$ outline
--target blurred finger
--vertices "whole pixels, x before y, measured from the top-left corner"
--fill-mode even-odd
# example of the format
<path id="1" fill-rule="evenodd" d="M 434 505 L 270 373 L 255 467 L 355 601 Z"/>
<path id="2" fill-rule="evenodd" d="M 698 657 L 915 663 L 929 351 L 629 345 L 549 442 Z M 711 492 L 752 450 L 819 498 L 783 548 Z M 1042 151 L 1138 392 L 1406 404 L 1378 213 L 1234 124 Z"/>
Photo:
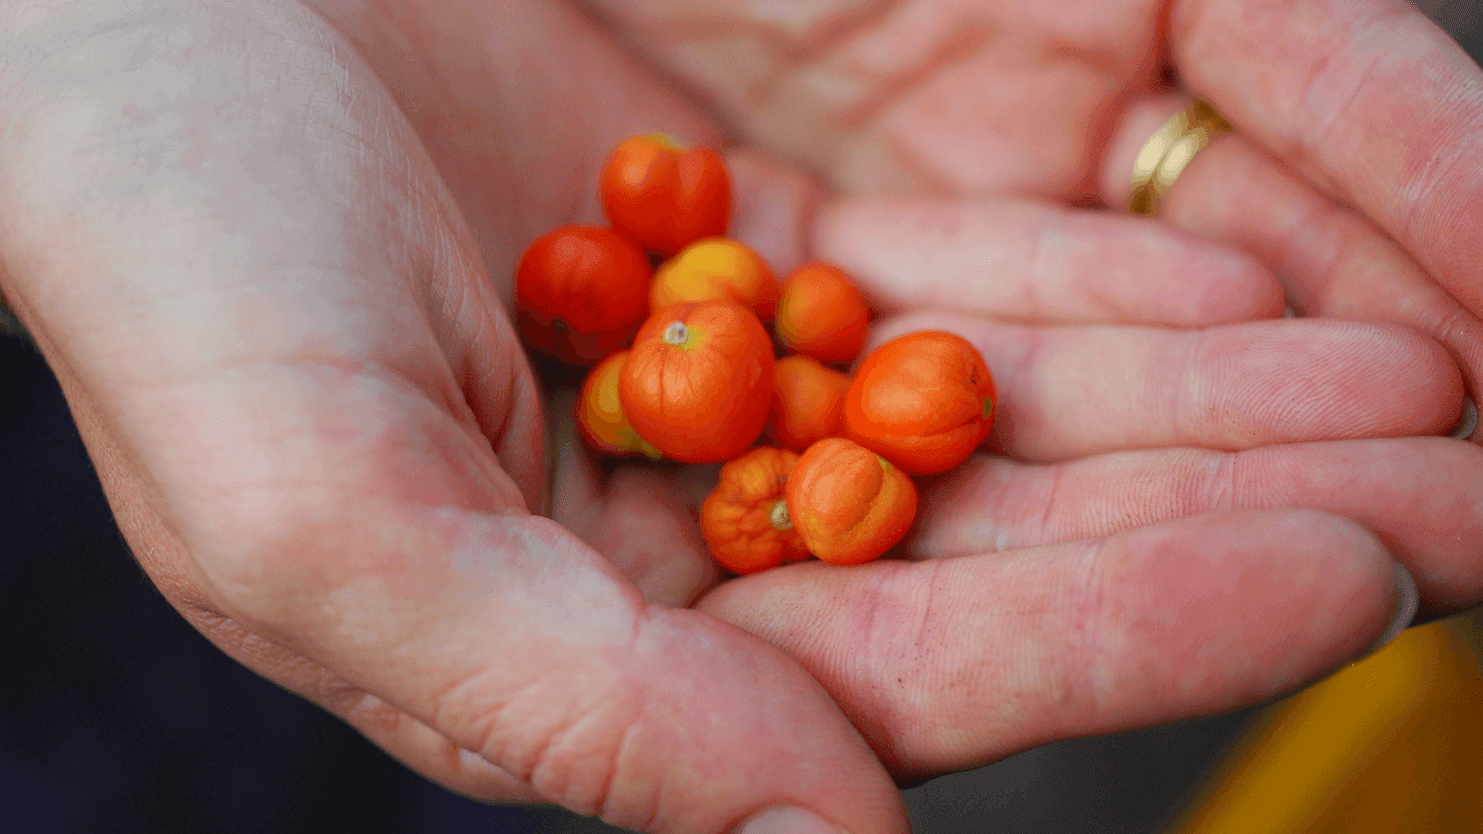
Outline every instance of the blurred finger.
<path id="1" fill-rule="evenodd" d="M 1478 315 L 1483 306 L 1483 176 L 1483 71 L 1454 41 L 1411 4 L 1397 0 L 1313 0 L 1256 7 L 1241 0 L 1194 0 L 1172 4 L 1168 35 L 1181 78 L 1189 88 L 1211 101 L 1238 129 L 1288 167 L 1346 205 L 1353 206 L 1396 241 L 1463 306 Z"/>
<path id="2" fill-rule="evenodd" d="M 780 163 L 750 146 L 732 147 L 726 155 L 726 164 L 733 188 L 733 209 L 727 236 L 742 242 L 761 255 L 780 279 L 808 259 L 807 231 L 823 197 L 819 184 L 797 168 Z"/>
<path id="3" fill-rule="evenodd" d="M 953 473 L 920 481 L 922 500 L 917 522 L 903 546 L 912 558 L 944 558 L 1098 537 L 1152 523 L 1215 511 L 1305 508 L 1343 515 L 1370 528 L 1414 575 L 1421 592 L 1423 617 L 1444 616 L 1471 605 L 1483 589 L 1483 450 L 1443 438 L 1408 438 L 1382 441 L 1358 440 L 1269 446 L 1237 453 L 1193 449 L 1169 449 L 1111 454 L 1051 465 L 1025 464 L 998 457 L 976 456 Z"/>
<path id="4" fill-rule="evenodd" d="M 1160 217 L 1178 227 L 1250 251 L 1278 277 L 1292 306 L 1301 314 L 1400 323 L 1424 331 L 1448 347 L 1462 367 L 1471 391 L 1483 391 L 1483 321 L 1466 309 L 1385 232 L 1349 208 L 1339 205 L 1238 133 L 1217 138 L 1194 158 L 1161 202 Z M 1131 105 L 1108 154 L 1103 173 L 1104 194 L 1110 205 L 1126 205 L 1133 159 L 1142 143 L 1171 115 L 1188 106 L 1189 98 L 1173 96 L 1141 100 Z"/>
<path id="5" fill-rule="evenodd" d="M 994 376 L 999 395 L 991 446 L 1007 455 L 1026 460 L 1057 460 L 1122 449 L 1189 445 L 1231 450 L 1304 440 L 1444 434 L 1457 422 L 1462 406 L 1462 384 L 1456 366 L 1440 345 L 1413 330 L 1376 324 L 1305 319 L 1261 321 L 1188 331 L 1140 327 L 1029 327 L 945 312 L 920 312 L 881 322 L 872 338 L 879 342 L 908 331 L 937 328 L 959 333 L 979 348 Z"/>
<path id="6" fill-rule="evenodd" d="M 813 224 L 812 254 L 848 269 L 883 311 L 922 306 L 960 309 L 1008 318 L 1054 323 L 1096 322 L 1194 326 L 1281 315 L 1283 304 L 1281 289 L 1263 265 L 1237 249 L 1196 239 L 1145 219 L 1075 210 L 1029 200 L 1007 198 L 994 200 L 946 201 L 839 200 L 822 207 Z"/>
<path id="7" fill-rule="evenodd" d="M 1290 690 L 1369 650 L 1399 609 L 1397 572 L 1381 544 L 1353 522 L 1317 512 L 1221 513 L 1142 527 L 1100 539 L 923 563 L 877 562 L 846 571 L 818 563 L 799 564 L 725 583 L 702 600 L 701 609 L 754 632 L 798 658 L 832 693 L 898 776 L 918 778 L 979 765 L 1050 740 L 1110 732 L 1235 709 Z"/>

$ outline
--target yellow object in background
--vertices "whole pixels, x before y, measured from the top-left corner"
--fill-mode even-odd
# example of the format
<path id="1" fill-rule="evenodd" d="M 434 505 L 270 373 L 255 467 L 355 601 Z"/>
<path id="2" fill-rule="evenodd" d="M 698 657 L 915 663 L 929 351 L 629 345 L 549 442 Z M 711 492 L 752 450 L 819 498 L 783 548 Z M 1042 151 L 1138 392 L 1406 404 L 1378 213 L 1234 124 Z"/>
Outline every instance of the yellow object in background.
<path id="1" fill-rule="evenodd" d="M 1323 682 L 1267 708 L 1232 749 L 1228 757 L 1169 833 L 1183 834 L 1483 834 L 1483 633 L 1477 613 L 1410 629 L 1378 653 L 1345 668 Z"/>

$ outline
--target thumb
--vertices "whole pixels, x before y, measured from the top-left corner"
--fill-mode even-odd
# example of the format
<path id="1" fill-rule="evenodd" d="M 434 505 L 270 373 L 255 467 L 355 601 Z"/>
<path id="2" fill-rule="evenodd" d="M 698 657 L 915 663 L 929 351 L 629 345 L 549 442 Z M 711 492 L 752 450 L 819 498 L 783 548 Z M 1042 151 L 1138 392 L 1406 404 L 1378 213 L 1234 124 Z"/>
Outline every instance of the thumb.
<path id="1" fill-rule="evenodd" d="M 909 830 L 899 792 L 872 752 L 820 685 L 792 660 L 756 638 L 699 612 L 649 606 L 606 560 L 547 518 L 403 507 L 372 508 L 316 534 L 298 523 L 276 524 L 278 544 L 206 569 L 211 586 L 234 589 L 225 613 L 251 630 L 322 663 L 338 677 L 438 731 L 379 740 L 406 762 L 430 758 L 415 746 L 451 743 L 478 755 L 530 789 L 534 796 L 623 827 L 659 834 L 674 832 L 899 832 Z"/>

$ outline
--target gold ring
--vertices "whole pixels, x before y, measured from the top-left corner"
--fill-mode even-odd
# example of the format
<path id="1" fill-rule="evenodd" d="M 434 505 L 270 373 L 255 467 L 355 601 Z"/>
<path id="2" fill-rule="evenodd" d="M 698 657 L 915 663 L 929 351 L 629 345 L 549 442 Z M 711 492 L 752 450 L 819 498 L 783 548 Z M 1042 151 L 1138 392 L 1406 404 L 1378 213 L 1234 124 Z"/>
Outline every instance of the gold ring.
<path id="1" fill-rule="evenodd" d="M 1133 189 L 1128 208 L 1130 212 L 1147 215 L 1157 215 L 1160 201 L 1191 161 L 1214 137 L 1232 130 L 1232 126 L 1207 102 L 1196 99 L 1189 107 L 1171 117 L 1142 146 L 1135 160 L 1132 181 Z"/>

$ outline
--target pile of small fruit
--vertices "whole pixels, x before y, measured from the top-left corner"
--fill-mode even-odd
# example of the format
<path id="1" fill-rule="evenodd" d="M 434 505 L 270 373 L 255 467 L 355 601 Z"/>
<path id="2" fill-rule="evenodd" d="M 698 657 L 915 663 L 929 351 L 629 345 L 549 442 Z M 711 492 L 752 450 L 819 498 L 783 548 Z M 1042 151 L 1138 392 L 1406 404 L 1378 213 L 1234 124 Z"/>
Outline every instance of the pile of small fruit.
<path id="1" fill-rule="evenodd" d="M 686 148 L 665 135 L 647 135 L 621 142 L 605 163 L 598 189 L 610 227 L 565 226 L 534 240 L 519 262 L 516 277 L 517 318 L 525 345 L 564 365 L 589 368 L 575 408 L 580 434 L 601 455 L 638 455 L 690 463 L 723 463 L 718 485 L 701 507 L 702 532 L 717 562 L 734 573 L 750 573 L 811 556 L 838 564 L 860 564 L 882 555 L 903 537 L 915 517 L 918 493 L 910 476 L 944 472 L 960 464 L 986 438 L 992 426 L 996 396 L 992 378 L 978 350 L 959 336 L 938 330 L 910 333 L 879 345 L 849 375 L 839 369 L 858 359 L 867 338 L 871 310 L 846 272 L 826 263 L 804 264 L 779 282 L 761 256 L 727 236 L 732 188 L 721 156 L 709 148 Z M 765 435 L 774 445 L 754 446 Z"/>

